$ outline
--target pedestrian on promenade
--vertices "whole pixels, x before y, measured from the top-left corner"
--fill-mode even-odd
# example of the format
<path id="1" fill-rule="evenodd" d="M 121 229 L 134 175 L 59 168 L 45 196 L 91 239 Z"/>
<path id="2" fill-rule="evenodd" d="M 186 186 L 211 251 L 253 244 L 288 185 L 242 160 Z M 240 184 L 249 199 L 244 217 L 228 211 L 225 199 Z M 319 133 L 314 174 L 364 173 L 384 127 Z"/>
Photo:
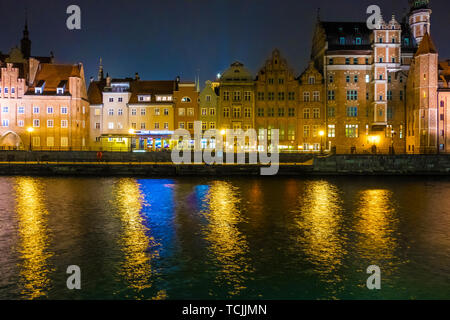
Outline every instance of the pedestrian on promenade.
<path id="1" fill-rule="evenodd" d="M 98 151 L 97 154 L 97 161 L 100 162 L 101 162 L 103 157 L 103 153 L 100 151 Z"/>

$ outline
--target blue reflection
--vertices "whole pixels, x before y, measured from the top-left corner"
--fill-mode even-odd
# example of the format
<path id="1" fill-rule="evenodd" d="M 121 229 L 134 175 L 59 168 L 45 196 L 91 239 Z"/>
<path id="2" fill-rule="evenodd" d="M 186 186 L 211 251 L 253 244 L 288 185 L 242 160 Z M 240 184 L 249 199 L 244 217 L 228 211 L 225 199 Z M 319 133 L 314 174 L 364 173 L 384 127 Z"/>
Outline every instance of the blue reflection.
<path id="1" fill-rule="evenodd" d="M 166 249 L 170 247 L 175 236 L 174 223 L 175 210 L 174 205 L 174 192 L 175 182 L 170 179 L 138 179 L 143 200 L 142 216 L 146 219 L 145 225 L 151 230 L 151 233 L 159 247 L 158 249 L 161 257 L 169 253 Z"/>

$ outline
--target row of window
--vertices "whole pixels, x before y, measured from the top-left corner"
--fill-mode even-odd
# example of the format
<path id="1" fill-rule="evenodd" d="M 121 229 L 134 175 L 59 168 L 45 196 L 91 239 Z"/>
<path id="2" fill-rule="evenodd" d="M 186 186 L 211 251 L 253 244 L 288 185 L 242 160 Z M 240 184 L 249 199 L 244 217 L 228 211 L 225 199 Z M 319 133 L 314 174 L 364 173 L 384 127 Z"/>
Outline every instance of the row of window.
<path id="1" fill-rule="evenodd" d="M 345 60 L 345 64 L 348 65 L 350 65 L 352 61 L 354 65 L 358 65 L 359 63 L 359 58 L 346 58 Z M 328 63 L 330 65 L 334 65 L 335 60 L 333 59 L 335 58 L 329 58 Z M 365 65 L 369 65 L 369 58 L 365 58 Z"/>
<path id="2" fill-rule="evenodd" d="M 357 83 L 359 82 L 359 76 L 357 75 L 353 76 L 353 79 L 350 75 L 346 75 L 346 82 L 348 83 L 352 82 Z M 328 80 L 329 83 L 334 83 L 334 75 L 329 75 Z M 365 75 L 365 82 L 368 83 L 370 82 L 370 75 Z M 388 83 L 392 83 L 392 77 L 390 74 L 388 77 Z M 399 78 L 399 82 L 402 83 L 403 83 L 403 76 L 400 76 Z M 383 80 L 383 76 L 381 73 L 379 76 L 380 81 L 381 80 Z"/>
<path id="3" fill-rule="evenodd" d="M 233 107 L 231 111 L 232 111 L 233 118 L 241 118 L 241 107 Z M 251 118 L 252 114 L 252 109 L 250 108 L 244 108 L 244 117 L 247 118 Z M 230 116 L 230 108 L 228 107 L 224 107 L 223 110 L 223 117 L 225 118 L 229 118 Z"/>
<path id="4" fill-rule="evenodd" d="M 241 101 L 241 91 L 233 91 L 232 94 L 233 101 Z M 251 101 L 251 91 L 245 91 L 244 94 L 244 101 Z M 225 101 L 229 101 L 230 99 L 230 92 L 228 91 L 224 91 L 223 94 L 223 100 Z"/>
<path id="5" fill-rule="evenodd" d="M 4 87 L 3 90 L 4 94 L 8 94 L 9 93 L 9 89 L 8 87 Z M 16 92 L 15 87 L 11 87 L 11 94 L 14 94 Z M 2 88 L 0 86 L 0 93 L 2 92 Z"/>
<path id="6" fill-rule="evenodd" d="M 257 95 L 257 100 L 259 101 L 263 101 L 266 99 L 265 94 L 265 92 L 258 92 Z M 274 101 L 275 99 L 275 93 L 273 92 L 268 92 L 267 95 L 267 101 Z M 277 95 L 278 100 L 280 101 L 284 101 L 285 99 L 285 92 L 278 92 Z M 294 101 L 295 99 L 295 92 L 288 92 L 287 99 L 290 101 Z"/>
<path id="7" fill-rule="evenodd" d="M 37 128 L 41 126 L 41 122 L 40 119 L 33 119 L 33 127 Z M 9 127 L 10 123 L 11 122 L 7 119 L 2 119 L 1 123 L 2 127 Z M 47 126 L 45 127 L 50 128 L 54 128 L 55 121 L 53 120 L 47 120 L 46 122 Z M 61 120 L 60 124 L 61 128 L 68 128 L 68 120 Z M 18 127 L 24 127 L 25 125 L 25 121 L 23 120 L 18 120 L 17 123 Z M 82 127 L 85 128 L 85 122 L 83 119 L 82 123 Z"/>
<path id="8" fill-rule="evenodd" d="M 358 91 L 356 90 L 348 90 L 346 96 L 347 100 L 352 101 L 358 100 Z M 330 101 L 334 101 L 336 96 L 335 95 L 335 91 L 333 90 L 329 90 L 327 94 L 327 99 Z M 394 100 L 394 95 L 392 90 L 388 90 L 387 93 L 387 100 L 392 101 Z M 400 91 L 399 92 L 399 100 L 403 102 L 404 96 L 404 91 L 402 90 Z M 368 92 L 366 94 L 366 100 L 369 100 L 370 96 Z M 383 96 L 381 95 L 380 94 L 379 99 L 381 101 L 383 100 Z"/>
<path id="9" fill-rule="evenodd" d="M 257 108 L 257 116 L 260 117 L 264 117 L 266 116 L 265 109 L 266 108 Z M 275 117 L 275 108 L 267 108 L 267 117 Z M 278 117 L 284 117 L 285 115 L 285 108 L 278 108 L 276 113 Z M 287 116 L 290 117 L 295 117 L 295 108 L 288 108 Z"/>
<path id="10" fill-rule="evenodd" d="M 41 109 L 39 108 L 41 107 L 34 106 L 32 109 L 32 113 L 35 114 L 40 114 Z M 18 107 L 17 108 L 17 113 L 20 114 L 25 114 L 25 108 L 24 106 L 20 106 Z M 46 113 L 49 114 L 54 114 L 55 111 L 54 108 L 49 106 L 49 107 L 46 108 Z M 60 110 L 60 114 L 68 114 L 68 108 L 66 107 L 61 107 Z M 10 109 L 9 107 L 5 106 L 1 108 L 1 112 L 4 113 L 9 113 Z M 82 112 L 84 115 L 85 111 L 86 111 L 84 105 L 82 108 Z"/>
<path id="11" fill-rule="evenodd" d="M 35 147 L 40 147 L 41 145 L 40 138 L 39 136 L 36 136 L 32 137 L 32 145 Z M 55 141 L 54 137 L 46 137 L 46 146 L 49 147 L 54 147 L 55 145 Z M 61 137 L 60 140 L 60 146 L 63 147 L 68 147 L 69 145 L 68 141 L 69 143 L 68 137 Z M 84 144 L 84 138 L 83 140 L 83 146 Z"/>
<path id="12" fill-rule="evenodd" d="M 211 116 L 215 116 L 216 112 L 215 108 L 209 108 L 209 112 L 208 114 L 208 109 L 206 108 L 202 108 L 201 111 L 201 115 L 203 116 L 207 116 L 207 115 Z"/>

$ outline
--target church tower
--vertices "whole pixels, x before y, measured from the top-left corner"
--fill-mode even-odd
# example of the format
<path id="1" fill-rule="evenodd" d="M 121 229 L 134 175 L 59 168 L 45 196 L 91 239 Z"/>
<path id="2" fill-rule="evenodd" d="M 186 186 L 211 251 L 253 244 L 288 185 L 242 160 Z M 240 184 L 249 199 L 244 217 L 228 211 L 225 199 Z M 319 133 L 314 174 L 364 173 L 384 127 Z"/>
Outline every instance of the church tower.
<path id="1" fill-rule="evenodd" d="M 438 117 L 437 90 L 438 88 L 438 52 L 429 34 L 425 33 L 413 60 L 408 78 L 407 95 L 411 98 L 407 105 L 408 123 L 408 128 L 407 147 L 408 153 L 437 153 Z"/>
<path id="2" fill-rule="evenodd" d="M 417 43 L 419 45 L 426 33 L 430 34 L 431 16 L 432 11 L 429 6 L 429 0 L 409 0 L 410 8 L 409 19 L 409 23 L 412 35 L 413 35 Z"/>
<path id="3" fill-rule="evenodd" d="M 29 58 L 31 55 L 31 41 L 29 38 L 28 23 L 26 18 L 25 23 L 25 27 L 23 33 L 23 37 L 21 41 L 21 51 L 24 57 L 25 58 Z"/>

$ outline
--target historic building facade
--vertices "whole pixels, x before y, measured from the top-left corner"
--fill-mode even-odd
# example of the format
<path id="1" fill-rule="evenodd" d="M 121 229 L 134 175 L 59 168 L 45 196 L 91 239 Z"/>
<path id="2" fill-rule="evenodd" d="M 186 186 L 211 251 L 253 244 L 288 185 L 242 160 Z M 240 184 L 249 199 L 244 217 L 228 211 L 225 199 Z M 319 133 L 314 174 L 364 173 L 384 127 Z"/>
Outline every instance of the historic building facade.
<path id="1" fill-rule="evenodd" d="M 438 143 L 438 124 L 441 128 L 446 127 L 445 117 L 440 115 L 435 106 L 438 104 L 438 56 L 430 37 L 431 26 L 429 1 L 425 0 L 410 1 L 410 12 L 400 23 L 393 15 L 387 23 L 381 18 L 373 30 L 369 30 L 366 23 L 350 22 L 325 22 L 318 19 L 312 46 L 312 60 L 325 79 L 327 144 L 338 153 L 356 153 L 379 152 L 414 153 L 437 152 L 438 147 L 446 151 L 446 144 Z M 429 132 L 426 137 L 417 137 L 417 129 L 424 134 L 423 128 Z M 421 88 L 422 84 L 429 88 L 426 98 Z M 425 39 L 425 46 L 420 46 Z M 431 46 L 433 52 L 428 52 Z M 420 117 L 426 120 L 418 121 Z M 419 109 L 423 110 L 414 114 Z M 443 133 L 442 128 L 439 135 Z"/>
<path id="2" fill-rule="evenodd" d="M 255 95 L 256 99 L 255 106 L 255 128 L 260 138 L 263 138 L 265 128 L 270 142 L 273 128 L 279 130 L 279 148 L 283 150 L 296 150 L 298 145 L 297 138 L 297 113 L 299 90 L 299 84 L 287 62 L 281 55 L 279 50 L 275 49 L 270 57 L 258 73 L 255 82 Z"/>
<path id="3" fill-rule="evenodd" d="M 212 129 L 216 129 L 217 125 L 217 114 L 219 98 L 219 93 L 218 89 L 219 83 L 217 82 L 208 81 L 205 82 L 205 87 L 200 91 L 198 101 L 198 110 L 197 112 L 199 121 L 201 121 L 202 125 L 202 132 Z"/>
<path id="4" fill-rule="evenodd" d="M 219 91 L 220 95 L 218 107 L 218 129 L 222 130 L 227 129 L 231 129 L 235 130 L 240 129 L 246 131 L 251 128 L 255 128 L 255 123 L 254 112 L 255 108 L 254 89 L 254 82 L 253 77 L 249 70 L 240 62 L 233 62 L 230 66 L 220 77 L 219 82 Z"/>
<path id="5" fill-rule="evenodd" d="M 31 42 L 26 24 L 21 45 L 21 49 L 15 48 L 7 55 L 0 54 L 1 75 L 0 80 L 0 125 L 0 148 L 47 150 L 74 150 L 86 148 L 88 144 L 89 134 L 89 110 L 83 66 L 79 64 L 74 65 L 64 64 L 55 64 L 53 57 L 39 57 L 31 56 Z"/>
<path id="6" fill-rule="evenodd" d="M 176 100 L 181 94 L 179 105 L 186 105 L 180 101 L 187 93 L 179 89 L 179 79 L 175 80 L 151 81 L 141 80 L 137 72 L 134 78 L 114 79 L 109 76 L 103 77 L 103 67 L 100 66 L 98 78 L 95 82 L 92 79 L 88 90 L 91 112 L 91 146 L 100 150 L 119 151 L 130 151 L 134 150 L 155 151 L 173 148 L 171 137 L 177 125 L 175 117 L 177 104 Z M 196 99 L 193 108 L 197 108 L 197 99 L 195 87 L 192 94 L 189 88 L 189 100 Z M 194 118 L 197 114 L 194 112 L 189 119 Z"/>

